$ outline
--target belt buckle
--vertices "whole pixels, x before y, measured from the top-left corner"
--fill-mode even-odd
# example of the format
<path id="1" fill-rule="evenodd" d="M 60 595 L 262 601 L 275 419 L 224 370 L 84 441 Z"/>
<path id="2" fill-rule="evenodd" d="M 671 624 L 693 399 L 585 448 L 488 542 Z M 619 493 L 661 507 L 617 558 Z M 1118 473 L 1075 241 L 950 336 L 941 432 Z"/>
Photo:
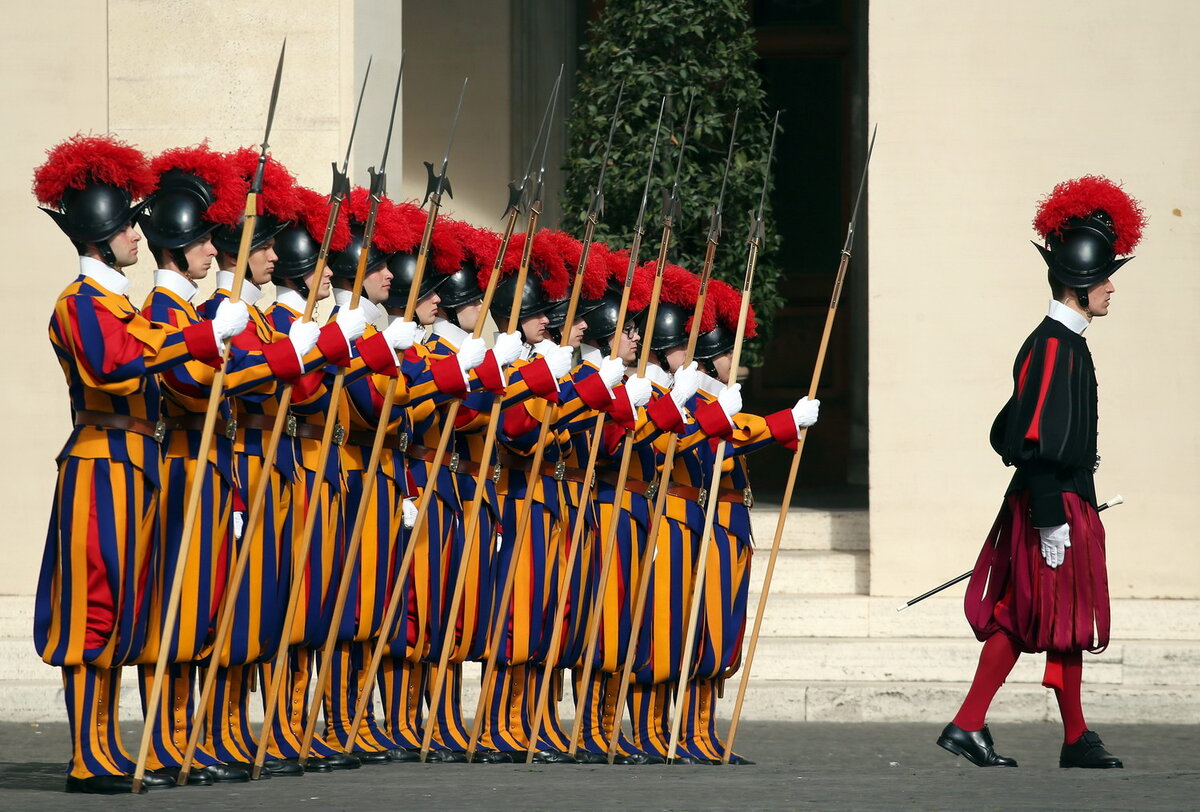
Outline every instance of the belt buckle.
<path id="1" fill-rule="evenodd" d="M 743 503 L 746 508 L 751 509 L 754 507 L 754 497 L 751 488 L 748 486 L 743 489 Z"/>
<path id="2" fill-rule="evenodd" d="M 659 482 L 656 478 L 648 483 L 645 495 L 648 500 L 653 500 L 657 495 L 659 487 Z"/>
<path id="3" fill-rule="evenodd" d="M 500 463 L 496 463 L 494 467 L 492 475 L 492 479 L 493 483 L 497 483 L 500 481 L 502 469 L 502 465 Z"/>
<path id="4" fill-rule="evenodd" d="M 703 510 L 706 509 L 708 497 L 708 491 L 704 488 L 700 488 L 697 500 L 698 507 Z"/>
<path id="5" fill-rule="evenodd" d="M 450 472 L 457 473 L 459 469 L 460 455 L 458 452 L 452 452 L 448 465 Z"/>
<path id="6" fill-rule="evenodd" d="M 339 447 L 343 445 L 346 437 L 346 429 L 341 423 L 336 423 L 334 427 L 332 437 L 333 443 Z"/>
<path id="7" fill-rule="evenodd" d="M 165 438 L 167 430 L 165 420 L 159 419 L 155 424 L 152 437 L 155 442 L 161 444 Z"/>
<path id="8" fill-rule="evenodd" d="M 565 476 L 566 464 L 564 460 L 557 460 L 554 465 L 554 472 L 553 477 L 555 481 L 562 482 Z"/>
<path id="9" fill-rule="evenodd" d="M 596 485 L 597 481 L 597 471 L 593 468 L 588 486 L 590 488 L 594 489 Z"/>
<path id="10" fill-rule="evenodd" d="M 293 438 L 296 437 L 298 429 L 298 419 L 294 414 L 290 413 L 286 417 L 285 432 L 288 436 Z"/>
<path id="11" fill-rule="evenodd" d="M 237 429 L 237 422 L 235 418 L 230 418 L 226 423 L 224 435 L 230 442 L 235 441 Z"/>
<path id="12" fill-rule="evenodd" d="M 405 432 L 401 431 L 399 435 L 398 445 L 398 449 L 401 453 L 405 453 L 407 451 L 409 444 L 409 435 Z"/>

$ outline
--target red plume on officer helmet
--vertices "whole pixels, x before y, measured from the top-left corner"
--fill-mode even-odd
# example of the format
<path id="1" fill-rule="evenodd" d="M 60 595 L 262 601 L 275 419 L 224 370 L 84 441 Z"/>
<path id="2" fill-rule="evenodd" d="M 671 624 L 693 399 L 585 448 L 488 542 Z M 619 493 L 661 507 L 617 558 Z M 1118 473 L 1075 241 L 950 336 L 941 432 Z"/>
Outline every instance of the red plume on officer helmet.
<path id="1" fill-rule="evenodd" d="M 1033 222 L 1034 230 L 1045 240 L 1052 234 L 1058 234 L 1066 223 L 1073 218 L 1085 218 L 1097 211 L 1104 211 L 1111 220 L 1116 239 L 1113 243 L 1113 252 L 1118 255 L 1129 254 L 1140 241 L 1147 218 L 1140 203 L 1129 195 L 1117 184 L 1101 176 L 1089 175 L 1059 183 L 1050 193 L 1041 200 Z"/>
<path id="2" fill-rule="evenodd" d="M 466 242 L 474 238 L 476 229 L 466 223 L 446 217 L 439 217 L 435 223 L 432 236 L 432 250 L 431 263 L 435 271 L 444 274 L 451 274 L 459 270 L 468 259 Z"/>
<path id="3" fill-rule="evenodd" d="M 411 253 L 417 250 L 422 237 L 426 218 L 424 212 L 412 203 L 397 203 L 382 197 L 377 213 L 372 243 L 375 248 L 385 253 Z M 344 204 L 351 223 L 360 226 L 365 225 L 368 218 L 371 201 L 369 189 L 361 186 L 352 189 Z"/>
<path id="4" fill-rule="evenodd" d="M 296 192 L 296 179 L 289 170 L 271 156 L 267 156 L 263 178 L 263 190 L 258 199 L 260 203 L 260 213 L 266 212 L 281 223 L 297 220 L 299 205 L 299 197 Z M 244 147 L 226 155 L 235 172 L 249 185 L 256 174 L 260 153 L 257 148 Z M 213 216 L 214 221 L 226 226 L 236 226 L 241 219 L 245 202 L 244 198 L 233 219 L 218 220 Z"/>
<path id="5" fill-rule="evenodd" d="M 546 300 L 556 301 L 567 297 L 571 276 L 574 266 L 570 263 L 571 237 L 565 233 L 549 229 L 543 229 L 534 235 L 530 261 L 530 272 L 539 282 Z M 517 235 L 511 239 L 501 269 L 501 279 L 517 274 L 519 268 L 525 243 L 525 235 Z M 481 288 L 488 284 L 491 274 L 491 264 L 478 271 L 478 281 Z M 578 260 L 578 250 L 575 255 Z"/>
<path id="6" fill-rule="evenodd" d="M 631 288 L 628 307 L 630 312 L 639 312 L 649 307 L 653 291 L 654 278 L 657 264 L 654 260 L 642 264 L 635 269 L 633 284 Z"/>
<path id="7" fill-rule="evenodd" d="M 173 170 L 178 170 L 197 177 L 206 183 L 213 194 L 213 203 L 204 211 L 204 219 L 214 223 L 235 223 L 242 214 L 250 182 L 238 174 L 224 154 L 211 150 L 206 141 L 197 145 L 168 149 L 151 160 L 150 168 L 155 184 L 154 191 L 158 191 L 164 174 Z"/>
<path id="8" fill-rule="evenodd" d="M 319 243 L 323 240 L 328 221 L 331 203 L 328 197 L 306 187 L 295 187 L 298 201 L 297 218 L 299 223 L 313 240 Z M 344 204 L 335 223 L 329 248 L 333 251 L 342 251 L 350 241 L 349 221 Z"/>
<path id="9" fill-rule="evenodd" d="M 617 276 L 614 272 L 616 266 L 621 265 L 620 282 L 623 282 L 624 273 L 628 260 L 628 251 L 617 255 L 605 244 L 594 241 L 590 249 L 581 289 L 581 298 L 585 300 L 599 300 L 612 288 Z M 581 243 L 574 257 L 576 268 L 578 265 L 578 257 L 583 245 Z"/>
<path id="10" fill-rule="evenodd" d="M 128 192 L 134 200 L 144 198 L 153 188 L 155 180 L 146 157 L 141 151 L 112 135 L 96 136 L 77 134 L 47 151 L 47 160 L 34 171 L 33 191 L 38 201 L 45 206 L 59 208 L 68 189 L 81 190 L 94 183 L 110 184 Z"/>

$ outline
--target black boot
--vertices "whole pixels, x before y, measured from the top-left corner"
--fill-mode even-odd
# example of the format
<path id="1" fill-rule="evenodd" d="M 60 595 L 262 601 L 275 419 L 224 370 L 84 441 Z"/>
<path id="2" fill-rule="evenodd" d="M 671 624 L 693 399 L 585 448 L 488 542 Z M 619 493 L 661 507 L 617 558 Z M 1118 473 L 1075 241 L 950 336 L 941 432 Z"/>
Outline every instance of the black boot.
<path id="1" fill-rule="evenodd" d="M 981 767 L 1017 767 L 1017 762 L 1013 759 L 1001 756 L 995 753 L 992 738 L 986 724 L 980 731 L 965 731 L 952 722 L 947 725 L 938 739 L 937 744 L 951 753 L 963 756 L 972 763 Z"/>
<path id="2" fill-rule="evenodd" d="M 1091 731 L 1085 731 L 1074 743 L 1062 745 L 1059 764 L 1060 768 L 1087 768 L 1100 769 L 1123 768 L 1122 761 L 1107 751 L 1098 735 Z"/>

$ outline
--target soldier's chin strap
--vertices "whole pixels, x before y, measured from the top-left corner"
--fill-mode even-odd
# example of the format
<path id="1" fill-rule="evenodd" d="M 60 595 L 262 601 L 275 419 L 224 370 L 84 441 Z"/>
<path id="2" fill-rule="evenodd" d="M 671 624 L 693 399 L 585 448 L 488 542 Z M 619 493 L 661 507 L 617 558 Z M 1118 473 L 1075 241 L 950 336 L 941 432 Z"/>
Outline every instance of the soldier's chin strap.
<path id="1" fill-rule="evenodd" d="M 189 268 L 189 264 L 186 257 L 186 253 L 184 248 L 171 248 L 170 253 L 172 258 L 181 272 L 187 273 Z"/>
<path id="2" fill-rule="evenodd" d="M 1087 288 L 1080 287 L 1073 289 L 1076 295 L 1079 304 L 1085 313 L 1089 318 L 1093 317 L 1089 307 L 1089 293 Z"/>
<path id="3" fill-rule="evenodd" d="M 92 243 L 74 242 L 80 256 L 86 256 L 88 252 L 87 249 L 89 245 L 95 246 L 102 262 L 112 268 L 117 269 L 117 263 L 115 255 L 111 248 L 108 240 L 103 240 L 105 241 Z"/>

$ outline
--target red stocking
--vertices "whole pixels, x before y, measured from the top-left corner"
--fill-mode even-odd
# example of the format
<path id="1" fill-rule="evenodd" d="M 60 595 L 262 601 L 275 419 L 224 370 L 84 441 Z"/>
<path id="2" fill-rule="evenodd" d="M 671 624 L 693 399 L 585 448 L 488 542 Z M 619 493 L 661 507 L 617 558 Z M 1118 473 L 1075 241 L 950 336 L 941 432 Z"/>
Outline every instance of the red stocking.
<path id="1" fill-rule="evenodd" d="M 1064 743 L 1069 744 L 1077 740 L 1087 729 L 1081 705 L 1082 651 L 1070 653 L 1047 653 L 1048 660 L 1054 659 L 1060 665 L 1062 676 L 1062 688 L 1054 688 L 1064 727 Z"/>
<path id="2" fill-rule="evenodd" d="M 997 632 L 988 638 L 982 649 L 975 677 L 962 706 L 953 721 L 955 725 L 967 731 L 978 731 L 984 726 L 987 712 L 993 698 L 1018 660 L 1020 652 L 1015 642 L 1005 633 Z"/>

